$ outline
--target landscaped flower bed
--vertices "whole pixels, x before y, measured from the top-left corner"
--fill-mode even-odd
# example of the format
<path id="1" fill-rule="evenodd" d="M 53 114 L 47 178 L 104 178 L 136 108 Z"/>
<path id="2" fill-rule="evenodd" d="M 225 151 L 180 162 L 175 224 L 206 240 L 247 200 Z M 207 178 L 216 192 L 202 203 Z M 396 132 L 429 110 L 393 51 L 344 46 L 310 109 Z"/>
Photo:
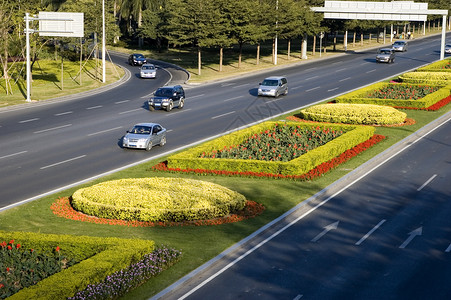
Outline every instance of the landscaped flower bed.
<path id="1" fill-rule="evenodd" d="M 81 236 L 58 235 L 23 232 L 12 232 L 0 231 L 0 241 L 11 241 L 6 246 L 6 251 L 17 250 L 25 253 L 14 253 L 14 256 L 21 256 L 20 266 L 7 259 L 2 259 L 1 263 L 6 263 L 4 269 L 8 272 L 23 272 L 24 278 L 33 277 L 33 273 L 40 271 L 40 268 L 45 268 L 49 274 L 54 273 L 53 275 L 41 279 L 35 284 L 22 288 L 7 298 L 12 300 L 19 299 L 65 299 L 73 296 L 79 291 L 84 289 L 90 284 L 101 282 L 108 276 L 124 269 L 140 260 L 147 254 L 152 252 L 155 248 L 154 242 L 150 240 L 127 239 Z M 28 255 L 32 248 L 35 254 L 58 258 L 49 264 L 30 268 L 22 268 L 27 265 L 39 264 L 36 257 Z M 65 266 L 61 271 L 58 269 L 54 270 L 60 262 Z M 21 284 L 15 280 L 14 286 Z M 1 282 L 4 288 L 6 283 Z M 11 274 L 7 274 L 8 279 Z"/>
<path id="2" fill-rule="evenodd" d="M 235 132 L 169 157 L 167 167 L 171 169 L 202 170 L 214 170 L 218 172 L 261 173 L 286 176 L 302 176 L 321 164 L 329 161 L 348 150 L 372 137 L 374 133 L 374 127 L 366 126 L 323 124 L 312 125 L 311 123 L 293 122 L 283 122 L 279 124 L 275 122 L 265 122 L 260 124 Z M 280 140 L 272 134 L 271 138 L 284 145 L 283 149 L 287 157 L 292 156 L 295 151 L 300 151 L 299 147 L 306 148 L 307 152 L 288 161 L 274 161 L 274 157 L 282 157 L 281 149 L 277 150 L 272 145 L 266 146 L 265 151 L 269 151 L 273 160 L 230 158 L 205 158 L 208 153 L 212 154 L 221 150 L 243 144 L 252 137 L 258 142 L 258 138 L 266 135 L 265 139 L 269 137 L 269 132 L 278 126 L 285 127 L 282 131 L 290 132 L 288 140 Z M 326 143 L 321 142 L 323 135 L 319 135 L 319 141 L 311 138 L 310 150 L 304 145 L 295 142 L 296 133 L 302 132 L 306 129 L 311 132 L 326 132 L 329 136 L 337 135 Z M 262 147 L 251 150 L 260 153 Z M 341 135 L 336 134 L 341 131 Z M 264 156 L 265 154 L 258 154 Z"/>
<path id="3" fill-rule="evenodd" d="M 87 215 L 75 210 L 70 203 L 69 198 L 63 197 L 55 200 L 51 207 L 52 212 L 56 215 L 67 219 L 98 224 L 115 225 L 131 227 L 154 227 L 159 226 L 163 227 L 176 226 L 199 226 L 218 225 L 237 222 L 247 219 L 255 217 L 262 213 L 266 208 L 262 205 L 253 201 L 247 200 L 245 207 L 241 211 L 222 217 L 212 219 L 176 222 L 163 222 L 161 221 L 157 222 L 130 220 L 124 220 L 101 218 Z"/>
<path id="4" fill-rule="evenodd" d="M 364 104 L 332 103 L 327 104 L 321 104 L 312 106 L 301 110 L 296 116 L 302 119 L 320 122 L 343 123 L 350 124 L 373 125 L 387 125 L 402 124 L 405 122 L 407 114 L 391 107 L 378 105 Z"/>
<path id="5" fill-rule="evenodd" d="M 421 72 L 428 71 L 448 72 L 451 72 L 451 59 L 448 58 L 448 59 L 441 60 L 420 68 L 415 71 Z"/>
<path id="6" fill-rule="evenodd" d="M 385 105 L 400 108 L 425 109 L 448 97 L 451 93 L 451 85 L 443 86 L 437 86 L 420 84 L 392 83 L 377 83 L 358 90 L 335 98 L 335 103 L 355 103 L 368 104 Z"/>
<path id="7" fill-rule="evenodd" d="M 236 192 L 214 183 L 196 180 L 180 178 L 133 178 L 104 182 L 85 188 L 77 190 L 72 197 L 72 205 L 75 209 L 92 216 L 103 218 L 157 222 L 211 219 L 224 216 L 242 210 L 246 204 L 246 200 L 244 196 Z"/>
<path id="8" fill-rule="evenodd" d="M 4 299 L 16 293 L 22 289 L 36 284 L 42 280 L 73 265 L 79 261 L 66 257 L 58 246 L 50 251 L 44 252 L 30 248 L 26 248 L 12 239 L 8 242 L 4 241 L 0 244 L 0 299 Z"/>
<path id="9" fill-rule="evenodd" d="M 328 128 L 315 127 L 309 128 L 302 127 L 276 126 L 259 134 L 255 134 L 250 137 L 239 145 L 231 146 L 218 150 L 214 150 L 208 153 L 202 153 L 200 158 L 220 158 L 253 160 L 276 161 L 281 161 L 285 162 L 296 158 L 342 135 L 343 130 L 332 130 Z"/>

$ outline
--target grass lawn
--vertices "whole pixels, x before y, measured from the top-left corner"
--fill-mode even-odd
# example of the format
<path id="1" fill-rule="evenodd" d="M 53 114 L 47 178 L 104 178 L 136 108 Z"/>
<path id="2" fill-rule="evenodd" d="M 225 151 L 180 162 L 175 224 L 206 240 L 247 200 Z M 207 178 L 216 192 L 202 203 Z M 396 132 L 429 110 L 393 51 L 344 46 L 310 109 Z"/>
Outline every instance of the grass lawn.
<path id="1" fill-rule="evenodd" d="M 262 215 L 241 222 L 214 226 L 154 227 L 128 227 L 116 225 L 101 225 L 70 220 L 55 216 L 50 209 L 50 205 L 60 196 L 70 196 L 77 188 L 73 188 L 8 210 L 0 214 L 0 230 L 15 231 L 25 231 L 60 234 L 87 235 L 103 237 L 115 237 L 149 239 L 153 240 L 158 244 L 162 244 L 182 250 L 183 254 L 182 260 L 174 266 L 127 295 L 124 299 L 146 299 L 150 296 L 155 294 L 226 249 L 311 196 L 356 168 L 360 165 L 438 117 L 451 110 L 451 103 L 436 112 L 429 111 L 402 110 L 417 122 L 413 125 L 400 127 L 377 127 L 376 134 L 387 136 L 385 140 L 316 180 L 304 182 L 298 181 L 257 178 L 244 178 L 213 176 L 204 176 L 156 172 L 151 170 L 152 166 L 165 158 L 136 166 L 97 180 L 83 186 L 88 186 L 101 181 L 123 178 L 138 177 L 166 176 L 171 177 L 177 176 L 214 182 L 240 192 L 249 199 L 263 204 L 266 208 Z"/>

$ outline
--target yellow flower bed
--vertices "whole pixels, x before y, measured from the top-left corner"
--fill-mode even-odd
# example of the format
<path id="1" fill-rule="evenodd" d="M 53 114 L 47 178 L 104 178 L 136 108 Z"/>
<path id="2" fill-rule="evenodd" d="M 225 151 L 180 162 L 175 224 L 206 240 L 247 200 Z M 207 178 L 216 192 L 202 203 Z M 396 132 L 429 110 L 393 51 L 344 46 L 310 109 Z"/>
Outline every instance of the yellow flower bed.
<path id="1" fill-rule="evenodd" d="M 386 125 L 401 124 L 405 121 L 407 114 L 391 107 L 378 105 L 366 104 L 354 104 L 339 103 L 335 104 L 325 104 L 315 105 L 300 111 L 299 115 L 302 119 L 322 122 L 343 123 L 350 124 L 375 125 Z"/>
<path id="2" fill-rule="evenodd" d="M 224 216 L 243 209 L 247 200 L 243 195 L 219 185 L 213 183 L 190 179 L 176 178 L 164 178 L 157 177 L 149 178 L 123 179 L 105 182 L 89 187 L 77 190 L 72 197 L 72 204 L 74 208 L 86 214 L 104 218 L 109 218 L 127 220 L 152 221 L 176 221 L 208 219 Z"/>

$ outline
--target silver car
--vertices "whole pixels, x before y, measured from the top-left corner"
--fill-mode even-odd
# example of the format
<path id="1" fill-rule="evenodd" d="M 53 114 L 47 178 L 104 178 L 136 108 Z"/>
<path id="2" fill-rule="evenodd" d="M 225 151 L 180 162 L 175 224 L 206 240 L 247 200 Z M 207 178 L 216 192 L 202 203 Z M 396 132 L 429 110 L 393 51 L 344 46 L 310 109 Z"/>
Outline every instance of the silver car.
<path id="1" fill-rule="evenodd" d="M 135 125 L 131 130 L 127 131 L 126 135 L 123 137 L 122 144 L 123 148 L 129 148 L 144 149 L 150 151 L 154 145 L 158 145 L 163 146 L 166 144 L 166 129 L 159 124 L 155 123 L 140 123 Z"/>
<path id="2" fill-rule="evenodd" d="M 408 45 L 408 43 L 409 42 L 400 40 L 401 41 L 395 41 L 392 46 L 393 49 L 398 52 L 403 52 L 407 51 Z"/>
<path id="3" fill-rule="evenodd" d="M 395 59 L 395 52 L 393 49 L 389 48 L 385 48 L 378 50 L 376 57 L 376 62 L 378 63 L 382 62 L 389 63 L 393 63 Z"/>
<path id="4" fill-rule="evenodd" d="M 140 69 L 140 77 L 143 78 L 155 78 L 156 76 L 156 69 L 154 65 L 152 64 L 143 64 Z"/>
<path id="5" fill-rule="evenodd" d="M 268 96 L 277 97 L 280 95 L 287 95 L 288 93 L 288 86 L 286 77 L 274 76 L 273 77 L 269 77 L 264 79 L 264 81 L 259 84 L 258 91 L 258 96 Z"/>

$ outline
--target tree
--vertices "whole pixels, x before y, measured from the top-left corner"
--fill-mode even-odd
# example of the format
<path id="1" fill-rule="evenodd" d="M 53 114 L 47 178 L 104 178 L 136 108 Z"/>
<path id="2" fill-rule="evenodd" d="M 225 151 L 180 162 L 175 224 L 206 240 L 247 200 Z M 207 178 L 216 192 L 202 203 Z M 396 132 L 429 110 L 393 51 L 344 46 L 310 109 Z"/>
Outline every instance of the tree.
<path id="1" fill-rule="evenodd" d="M 218 16 L 220 12 L 218 8 L 215 4 L 215 0 L 169 0 L 166 11 L 168 15 L 167 24 L 165 27 L 166 37 L 171 44 L 178 45 L 191 45 L 197 47 L 198 61 L 198 74 L 201 75 L 201 68 L 202 64 L 201 55 L 201 49 L 205 47 L 210 47 L 218 44 L 215 36 L 218 32 Z"/>

